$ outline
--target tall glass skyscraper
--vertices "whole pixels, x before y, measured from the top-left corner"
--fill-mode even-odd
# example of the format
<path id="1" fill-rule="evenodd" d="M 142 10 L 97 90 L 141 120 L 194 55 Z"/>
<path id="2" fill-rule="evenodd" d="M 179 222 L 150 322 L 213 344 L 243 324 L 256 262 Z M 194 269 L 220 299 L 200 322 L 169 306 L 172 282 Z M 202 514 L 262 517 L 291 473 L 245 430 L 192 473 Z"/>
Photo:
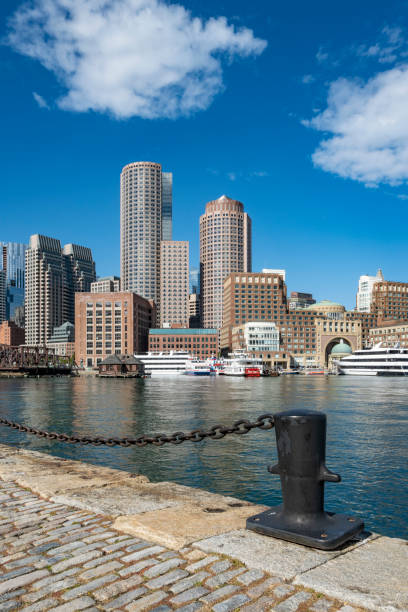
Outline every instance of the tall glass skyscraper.
<path id="1" fill-rule="evenodd" d="M 120 215 L 121 233 L 121 286 L 123 291 L 133 291 L 147 299 L 153 299 L 158 305 L 160 296 L 160 241 L 165 240 L 171 240 L 172 228 L 172 173 L 163 173 L 161 164 L 150 162 L 132 162 L 123 168 L 121 174 L 121 211 Z"/>
<path id="2" fill-rule="evenodd" d="M 172 191 L 173 177 L 172 173 L 166 172 L 162 172 L 162 240 L 168 241 L 172 240 Z"/>
<path id="3" fill-rule="evenodd" d="M 15 308 L 24 304 L 25 272 L 25 252 L 28 246 L 22 243 L 6 242 L 0 242 L 0 269 L 4 271 L 6 287 L 5 288 L 6 296 L 5 313 L 5 317 L 8 321 L 14 317 Z"/>

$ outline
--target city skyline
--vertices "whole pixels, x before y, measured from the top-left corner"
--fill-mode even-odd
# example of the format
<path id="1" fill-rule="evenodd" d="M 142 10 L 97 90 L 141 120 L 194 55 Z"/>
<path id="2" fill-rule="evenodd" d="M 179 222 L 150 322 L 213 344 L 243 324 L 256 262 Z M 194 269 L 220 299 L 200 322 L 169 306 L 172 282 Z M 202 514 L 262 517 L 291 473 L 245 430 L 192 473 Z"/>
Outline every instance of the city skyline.
<path id="1" fill-rule="evenodd" d="M 407 20 L 400 1 L 387 3 L 362 1 L 357 8 L 349 0 L 336 8 L 317 1 L 311 10 L 297 1 L 294 7 L 251 7 L 243 2 L 218 6 L 210 0 L 204 7 L 194 0 L 178 3 L 186 11 L 184 23 L 167 24 L 169 34 L 191 27 L 192 17 L 202 19 L 203 29 L 197 43 L 207 50 L 204 70 L 193 61 L 194 71 L 174 84 L 177 97 L 167 96 L 173 112 L 163 106 L 163 89 L 153 90 L 145 100 L 155 100 L 153 117 L 144 105 L 124 111 L 122 95 L 119 108 L 113 108 L 113 93 L 106 90 L 105 107 L 97 108 L 92 90 L 84 108 L 84 91 L 78 92 L 64 75 L 55 78 L 55 56 L 59 33 L 53 32 L 55 48 L 47 47 L 47 59 L 38 55 L 39 42 L 29 55 L 21 26 L 6 20 L 21 9 L 22 4 L 4 0 L 0 9 L 4 45 L 0 49 L 5 96 L 0 100 L 3 136 L 8 145 L 1 154 L 2 241 L 27 242 L 29 234 L 38 233 L 90 246 L 101 276 L 119 275 L 119 171 L 125 164 L 146 158 L 173 172 L 173 239 L 190 241 L 191 266 L 198 266 L 199 217 L 205 203 L 224 194 L 243 203 L 253 222 L 253 269 L 286 268 L 289 291 L 311 292 L 317 300 L 329 298 L 354 308 L 357 280 L 361 274 L 373 275 L 380 266 L 386 278 L 405 280 L 405 227 L 408 220 L 406 172 L 400 163 L 405 151 L 407 104 L 400 106 L 398 96 L 389 105 L 387 96 L 394 85 L 405 93 L 406 74 Z M 357 148 L 350 127 L 363 100 L 368 115 Z M 218 47 L 208 26 L 212 17 L 224 36 L 224 46 Z M 94 52 L 106 67 L 104 39 Z M 393 126 L 389 135 L 375 132 L 381 121 Z M 125 54 L 131 59 L 138 50 L 125 39 Z M 157 77 L 163 64 L 155 54 L 150 56 Z M 192 86 L 207 90 L 201 106 Z M 389 139 L 394 138 L 393 163 L 389 165 Z M 365 144 L 377 152 L 378 163 L 366 152 Z M 140 70 L 135 66 L 134 82 L 140 84 Z M 129 18 L 139 23 L 140 15 L 130 13 Z M 334 134 L 339 136 L 341 147 L 336 149 Z M 88 67 L 84 59 L 76 74 Z M 48 18 L 44 12 L 38 33 Z M 120 0 L 126 12 L 131 3 Z M 342 96 L 349 100 L 349 106 L 342 105 Z M 183 80 L 191 89 L 180 89 Z M 380 114 L 389 108 L 392 117 Z M 358 164 L 349 155 L 355 150 Z M 35 0 L 35 6 L 46 6 L 39 0 Z"/>

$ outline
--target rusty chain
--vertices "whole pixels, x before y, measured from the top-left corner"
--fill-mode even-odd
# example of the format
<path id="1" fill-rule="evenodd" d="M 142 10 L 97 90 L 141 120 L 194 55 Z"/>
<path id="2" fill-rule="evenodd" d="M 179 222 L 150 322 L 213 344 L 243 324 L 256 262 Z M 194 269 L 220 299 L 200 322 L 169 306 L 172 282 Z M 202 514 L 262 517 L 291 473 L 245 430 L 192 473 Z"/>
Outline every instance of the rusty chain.
<path id="1" fill-rule="evenodd" d="M 185 441 L 199 442 L 207 438 L 215 440 L 221 439 L 230 434 L 236 434 L 240 435 L 245 434 L 255 428 L 266 430 L 274 428 L 274 418 L 272 414 L 265 414 L 260 416 L 253 422 L 243 419 L 237 421 L 230 427 L 226 427 L 222 425 L 216 425 L 212 427 L 207 431 L 197 429 L 188 433 L 180 432 L 176 432 L 169 436 L 165 434 L 156 434 L 152 436 L 143 435 L 136 438 L 104 438 L 78 437 L 44 431 L 5 419 L 0 418 L 0 424 L 22 432 L 34 435 L 43 438 L 75 444 L 99 446 L 103 445 L 108 446 L 115 446 L 128 447 L 132 446 L 143 447 L 149 444 L 157 446 L 162 446 L 167 443 L 176 444 L 180 444 Z"/>

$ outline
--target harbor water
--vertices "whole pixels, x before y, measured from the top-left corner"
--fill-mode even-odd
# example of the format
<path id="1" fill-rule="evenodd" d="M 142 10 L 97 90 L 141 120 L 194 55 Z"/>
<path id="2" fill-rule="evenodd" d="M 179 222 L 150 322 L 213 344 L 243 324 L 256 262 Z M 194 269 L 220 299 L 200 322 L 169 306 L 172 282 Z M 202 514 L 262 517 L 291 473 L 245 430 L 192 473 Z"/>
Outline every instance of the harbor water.
<path id="1" fill-rule="evenodd" d="M 223 377 L 193 377 L 181 376 L 146 379 L 98 379 L 91 375 L 76 378 L 0 379 L 0 416 L 49 431 L 62 432 L 79 436 L 130 437 L 146 434 L 206 429 L 216 424 L 228 425 L 241 418 L 252 420 L 263 413 L 302 408 L 318 410 L 327 413 L 327 466 L 342 476 L 342 483 L 326 483 L 326 509 L 354 514 L 363 518 L 368 529 L 386 535 L 408 539 L 408 378 L 332 376 L 282 376 L 278 378 L 251 379 Z M 275 431 L 254 430 L 244 436 L 232 435 L 218 441 L 207 440 L 197 443 L 185 442 L 177 446 L 126 448 L 71 445 L 38 438 L 0 426 L 0 443 L 144 474 L 154 481 L 172 481 L 268 505 L 280 503 L 280 478 L 267 472 L 267 466 L 276 461 Z"/>

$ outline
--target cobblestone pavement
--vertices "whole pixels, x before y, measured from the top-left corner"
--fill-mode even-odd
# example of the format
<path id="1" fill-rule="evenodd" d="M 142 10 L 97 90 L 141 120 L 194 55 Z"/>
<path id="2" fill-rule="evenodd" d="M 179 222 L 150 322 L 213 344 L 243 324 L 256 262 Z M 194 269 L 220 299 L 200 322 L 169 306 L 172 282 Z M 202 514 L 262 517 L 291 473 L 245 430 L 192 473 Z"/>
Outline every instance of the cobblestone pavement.
<path id="1" fill-rule="evenodd" d="M 210 611 L 227 612 L 234 610 L 249 612 L 272 610 L 279 612 L 323 612 L 330 611 L 353 612 L 357 609 L 313 592 L 301 589 L 258 570 L 249 570 L 240 563 L 224 556 L 208 554 L 192 547 L 174 551 L 113 530 L 109 517 L 47 501 L 13 483 L 0 481 L 0 612 L 23 609 L 27 612 L 39 612 L 50 610 L 61 612 L 75 612 L 79 610 L 113 610 L 166 612 L 176 609 L 180 612 Z"/>

